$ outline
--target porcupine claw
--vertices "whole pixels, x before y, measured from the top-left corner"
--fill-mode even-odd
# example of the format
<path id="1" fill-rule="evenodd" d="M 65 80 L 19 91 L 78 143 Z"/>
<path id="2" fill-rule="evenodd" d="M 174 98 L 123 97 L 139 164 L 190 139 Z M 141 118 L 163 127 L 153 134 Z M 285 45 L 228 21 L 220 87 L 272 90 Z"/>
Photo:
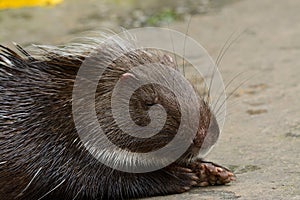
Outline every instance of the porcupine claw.
<path id="1" fill-rule="evenodd" d="M 199 178 L 198 183 L 196 186 L 201 186 L 201 187 L 205 186 L 214 185 L 224 185 L 231 182 L 231 181 L 235 181 L 236 179 L 235 175 L 228 169 L 219 165 L 214 163 L 201 160 L 196 160 L 190 164 L 190 167 L 193 171 Z"/>

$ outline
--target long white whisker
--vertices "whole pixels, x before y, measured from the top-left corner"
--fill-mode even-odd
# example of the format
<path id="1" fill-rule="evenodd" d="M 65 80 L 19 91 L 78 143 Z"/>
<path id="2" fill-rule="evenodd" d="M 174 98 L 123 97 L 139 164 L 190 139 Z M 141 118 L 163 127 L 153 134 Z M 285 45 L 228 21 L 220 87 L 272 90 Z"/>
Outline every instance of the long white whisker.
<path id="1" fill-rule="evenodd" d="M 217 58 L 216 63 L 218 67 L 223 57 L 229 48 L 243 35 L 246 31 L 246 29 L 244 30 L 240 33 L 231 41 L 229 40 L 231 40 L 233 36 L 236 32 L 233 32 L 226 41 L 224 45 L 219 53 L 219 56 Z"/>
<path id="2" fill-rule="evenodd" d="M 225 54 L 228 50 L 240 37 L 246 30 L 245 30 L 238 34 L 237 37 L 232 40 L 231 40 L 234 35 L 237 32 L 235 31 L 232 33 L 231 33 L 229 37 L 224 44 L 219 52 L 218 56 L 216 60 L 216 64 L 213 70 L 212 77 L 210 81 L 208 92 L 207 101 L 208 103 L 210 99 L 210 92 L 212 87 L 213 81 L 216 71 L 219 66 L 221 61 Z"/>
<path id="3" fill-rule="evenodd" d="M 219 114 L 218 113 L 225 103 L 236 91 L 238 89 L 248 81 L 254 77 L 249 77 L 249 78 L 240 83 L 233 91 L 231 91 L 224 101 L 218 108 L 215 113 L 215 114 Z"/>
<path id="4" fill-rule="evenodd" d="M 222 91 L 218 98 L 216 102 L 215 103 L 215 104 L 212 109 L 213 111 L 215 109 L 222 95 L 222 94 L 226 92 L 226 90 L 233 81 L 237 79 L 240 75 L 244 73 L 245 71 L 244 72 L 240 72 L 233 77 L 226 85 L 223 92 Z"/>
<path id="5" fill-rule="evenodd" d="M 172 43 L 172 48 L 175 61 L 176 66 L 176 70 L 178 70 L 177 55 L 175 51 L 174 42 L 172 33 L 169 31 L 171 43 Z M 170 30 L 169 24 L 168 22 L 168 27 Z"/>
<path id="6" fill-rule="evenodd" d="M 185 61 L 186 47 L 186 42 L 187 38 L 190 25 L 192 17 L 192 15 L 191 15 L 188 22 L 187 27 L 187 29 L 185 33 L 184 43 L 183 54 L 183 74 L 185 77 Z"/>

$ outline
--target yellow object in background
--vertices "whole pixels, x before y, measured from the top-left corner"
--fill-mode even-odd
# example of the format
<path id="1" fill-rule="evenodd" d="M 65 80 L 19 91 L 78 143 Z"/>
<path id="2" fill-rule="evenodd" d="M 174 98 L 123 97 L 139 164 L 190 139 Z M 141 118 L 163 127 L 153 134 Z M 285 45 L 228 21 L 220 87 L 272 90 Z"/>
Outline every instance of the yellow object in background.
<path id="1" fill-rule="evenodd" d="M 0 0 L 0 9 L 15 8 L 24 7 L 41 6 L 49 6 L 58 4 L 62 2 L 64 0 Z"/>

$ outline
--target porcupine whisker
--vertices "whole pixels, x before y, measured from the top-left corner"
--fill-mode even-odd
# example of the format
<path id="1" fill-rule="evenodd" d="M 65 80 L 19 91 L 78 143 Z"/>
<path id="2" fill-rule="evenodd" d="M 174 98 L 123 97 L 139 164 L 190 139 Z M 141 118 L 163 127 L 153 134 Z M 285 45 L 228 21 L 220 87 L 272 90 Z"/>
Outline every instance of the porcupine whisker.
<path id="1" fill-rule="evenodd" d="M 215 113 L 217 116 L 220 110 L 228 99 L 243 85 L 248 81 L 254 77 L 251 77 L 247 79 L 242 82 L 229 93 L 229 95 L 227 95 L 223 103 L 219 106 L 215 112 Z"/>
<path id="2" fill-rule="evenodd" d="M 186 42 L 188 35 L 189 27 L 192 19 L 192 15 L 190 15 L 189 20 L 187 26 L 187 28 L 185 34 L 184 40 L 183 55 L 183 59 L 182 57 L 183 61 L 183 73 L 184 77 L 186 76 L 185 71 L 185 58 L 186 54 L 185 56 L 186 52 Z"/>
<path id="3" fill-rule="evenodd" d="M 207 101 L 209 104 L 210 100 L 210 92 L 212 87 L 213 81 L 216 71 L 219 66 L 221 61 L 223 58 L 225 54 L 228 50 L 233 44 L 233 43 L 237 41 L 244 32 L 244 31 L 237 36 L 237 37 L 232 40 L 231 40 L 234 35 L 237 32 L 235 31 L 233 32 L 232 32 L 220 50 L 216 60 L 216 63 L 214 67 L 212 72 L 212 76 L 209 84 L 208 91 Z"/>
<path id="4" fill-rule="evenodd" d="M 172 45 L 173 54 L 175 61 L 175 69 L 178 70 L 177 53 L 176 55 L 175 49 L 173 37 L 172 33 L 169 31 L 170 40 Z M 168 22 L 168 27 L 170 30 L 170 25 Z"/>
<path id="5" fill-rule="evenodd" d="M 206 102 L 209 104 L 210 103 L 211 89 L 213 82 L 214 76 L 216 72 L 217 68 L 217 65 L 214 65 L 211 77 L 210 82 L 208 87 L 207 96 Z"/>
<path id="6" fill-rule="evenodd" d="M 215 103 L 215 105 L 213 105 L 212 110 L 213 111 L 214 111 L 216 107 L 219 102 L 222 95 L 223 94 L 225 93 L 227 88 L 230 86 L 233 81 L 237 79 L 240 75 L 244 73 L 245 71 L 244 72 L 240 72 L 238 73 L 232 78 L 231 79 L 228 83 L 227 82 L 224 89 L 225 90 L 221 92 Z"/>
<path id="7" fill-rule="evenodd" d="M 235 93 L 236 91 L 237 90 L 242 87 L 242 86 L 246 84 L 246 82 L 253 78 L 253 77 L 257 75 L 251 75 L 253 76 L 249 77 L 243 82 L 235 88 L 232 90 L 236 90 L 235 91 L 232 91 L 225 100 L 226 101 L 232 97 Z M 234 101 L 229 103 L 228 106 L 229 107 L 234 106 L 232 105 L 236 105 L 236 102 L 240 102 L 237 100 Z M 217 115 L 216 113 L 216 117 L 220 116 L 221 114 L 221 113 L 220 111 Z M 232 115 L 227 113 L 226 112 L 226 116 Z"/>
<path id="8" fill-rule="evenodd" d="M 244 34 L 246 30 L 243 30 L 242 32 L 237 35 L 234 39 L 232 39 L 236 31 L 232 32 L 220 50 L 216 60 L 216 64 L 213 71 L 212 77 L 210 81 L 208 93 L 208 103 L 210 99 L 210 93 L 213 82 L 214 77 L 217 69 L 219 67 L 222 60 L 225 54 L 234 43 L 240 38 L 242 34 Z M 223 92 L 220 93 L 218 98 L 214 105 L 212 110 L 215 111 L 215 109 L 222 95 L 222 94 L 226 95 L 225 92 L 228 87 L 233 81 L 235 79 L 240 76 L 243 72 L 240 72 L 226 84 L 226 85 Z M 222 107 L 225 103 L 226 102 L 223 102 L 221 106 Z M 228 99 L 226 98 L 225 98 L 226 100 L 223 101 L 226 101 Z"/>
<path id="9" fill-rule="evenodd" d="M 177 53 L 176 55 L 175 49 L 173 37 L 172 33 L 171 33 L 169 29 L 169 33 L 172 46 L 173 54 L 175 61 L 175 70 L 179 71 L 177 57 Z M 172 85 L 174 89 L 175 79 L 175 75 L 174 73 L 173 80 L 173 85 Z M 168 27 L 170 30 L 170 25 L 168 22 Z"/>
<path id="10" fill-rule="evenodd" d="M 224 117 L 223 115 L 223 119 L 227 118 L 229 118 L 234 114 L 233 110 L 232 112 L 227 113 L 229 112 L 226 112 Z M 215 117 L 219 120 L 221 120 L 222 118 L 221 119 L 219 115 L 217 118 L 217 116 Z"/>
<path id="11" fill-rule="evenodd" d="M 232 45 L 233 43 L 237 41 L 237 38 L 238 40 L 243 32 L 238 35 L 237 37 L 232 40 L 231 40 L 236 32 L 237 31 L 235 31 L 231 33 L 228 38 L 225 42 L 221 49 L 220 50 L 216 60 L 216 64 L 218 67 L 225 54 Z"/>
<path id="12" fill-rule="evenodd" d="M 19 197 L 23 195 L 23 194 L 29 187 L 40 172 L 42 168 L 41 166 L 34 175 L 30 181 L 27 185 L 21 192 L 21 193 L 16 196 Z"/>
<path id="13" fill-rule="evenodd" d="M 0 161 L 0 165 L 2 165 L 8 162 L 6 161 L 2 161 L 1 163 Z"/>
<path id="14" fill-rule="evenodd" d="M 239 102 L 240 104 L 240 100 L 239 99 L 235 99 L 231 98 L 231 100 L 229 97 L 230 102 L 229 100 L 229 103 L 226 104 L 229 109 L 230 110 L 235 107 Z M 233 96 L 235 94 L 234 92 Z"/>
<path id="15" fill-rule="evenodd" d="M 42 199 L 52 192 L 61 186 L 66 180 L 67 179 L 63 179 L 61 182 L 52 189 L 45 194 L 41 197 L 37 200 L 40 200 Z"/>
<path id="16" fill-rule="evenodd" d="M 232 100 L 228 102 L 227 101 L 226 106 L 229 108 L 236 105 L 237 102 L 240 102 L 238 99 L 234 100 L 231 99 Z M 239 86 L 235 86 L 239 88 L 245 84 L 246 83 L 243 84 L 239 83 Z M 245 72 L 241 72 L 240 74 L 247 73 Z M 226 113 L 226 116 L 228 116 L 228 113 Z M 233 94 L 234 96 L 234 92 L 231 96 L 231 98 Z M 228 100 L 230 100 L 230 98 L 229 96 Z M 221 113 L 218 114 L 218 115 L 219 116 Z M 250 76 L 249 79 L 251 79 Z M 240 78 L 243 79 L 245 78 Z"/>

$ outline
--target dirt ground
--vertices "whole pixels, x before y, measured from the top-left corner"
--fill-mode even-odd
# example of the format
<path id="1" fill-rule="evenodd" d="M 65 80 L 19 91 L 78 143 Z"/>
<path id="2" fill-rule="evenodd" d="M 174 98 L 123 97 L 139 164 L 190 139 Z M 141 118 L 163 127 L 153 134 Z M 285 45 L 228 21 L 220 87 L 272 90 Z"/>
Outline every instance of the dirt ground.
<path id="1" fill-rule="evenodd" d="M 206 159 L 227 166 L 235 171 L 238 180 L 227 186 L 198 188 L 183 194 L 151 198 L 152 199 L 268 199 L 300 199 L 300 58 L 300 1 L 296 0 L 277 1 L 267 0 L 241 0 L 223 7 L 219 10 L 202 15 L 197 15 L 192 18 L 188 33 L 193 38 L 202 44 L 215 60 L 221 48 L 232 33 L 236 35 L 243 32 L 236 40 L 223 57 L 220 67 L 221 74 L 227 84 L 238 72 L 245 72 L 228 87 L 227 92 L 229 93 L 246 80 L 248 81 L 241 85 L 230 98 L 228 102 L 228 115 L 219 142 Z M 27 8 L 21 12 L 8 12 L 0 13 L 0 43 L 11 45 L 10 40 L 22 44 L 39 43 L 56 44 L 71 38 L 73 34 L 94 28 L 98 29 L 105 27 L 112 28 L 116 25 L 104 23 L 99 23 L 95 20 L 87 23 L 82 16 L 88 16 L 89 11 L 75 6 L 64 12 L 58 12 L 51 14 L 51 9 L 32 9 L 29 16 Z M 187 21 L 171 23 L 170 27 L 185 33 L 187 28 Z M 89 4 L 90 10 L 101 9 Z M 62 22 L 62 16 L 66 16 Z M 11 18 L 9 24 L 7 18 Z"/>

